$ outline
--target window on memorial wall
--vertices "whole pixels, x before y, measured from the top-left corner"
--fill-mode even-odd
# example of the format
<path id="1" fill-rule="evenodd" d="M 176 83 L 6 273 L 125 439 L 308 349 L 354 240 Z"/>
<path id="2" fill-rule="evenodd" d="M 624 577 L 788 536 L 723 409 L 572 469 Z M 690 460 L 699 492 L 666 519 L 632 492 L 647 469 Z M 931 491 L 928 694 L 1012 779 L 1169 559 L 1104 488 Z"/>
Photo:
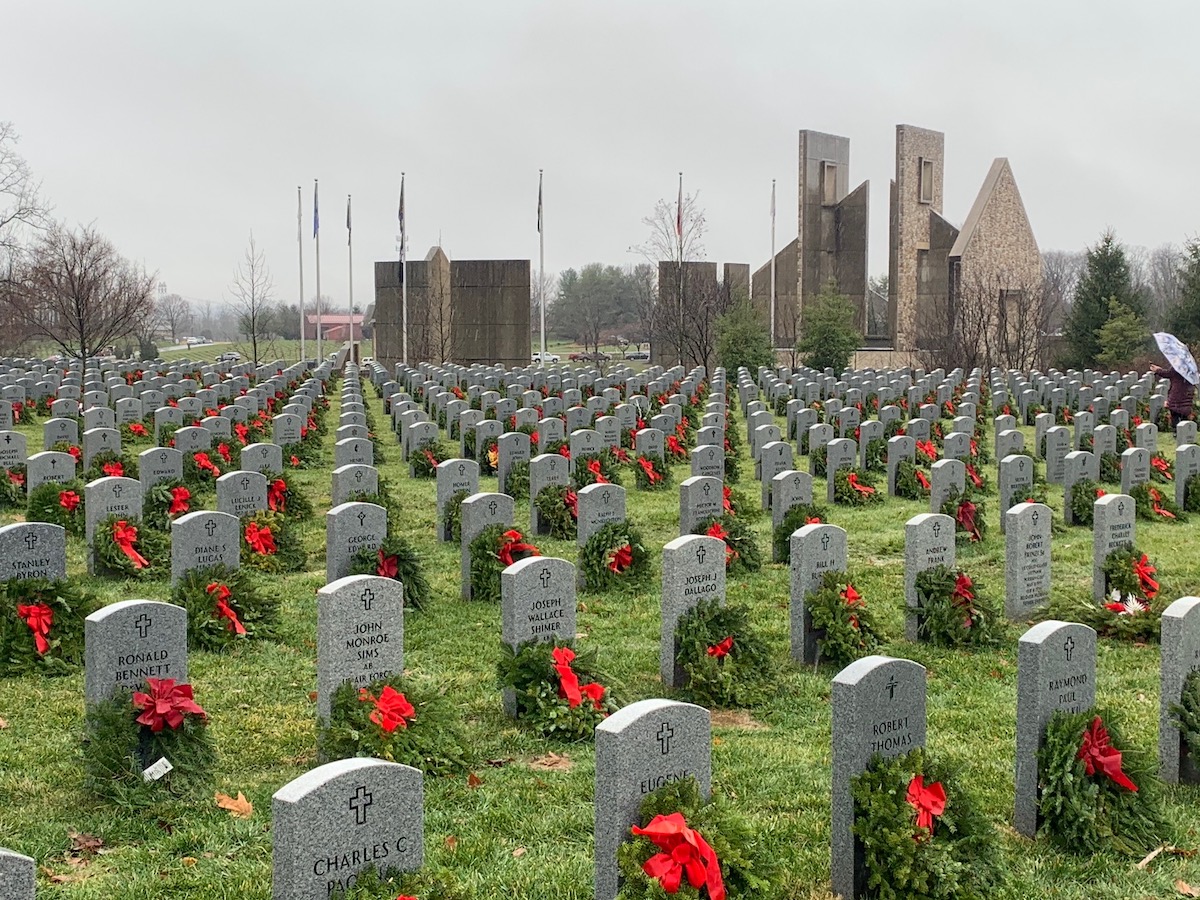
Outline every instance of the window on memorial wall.
<path id="1" fill-rule="evenodd" d="M 919 202 L 929 204 L 934 203 L 934 160 L 921 157 L 919 161 Z"/>
<path id="2" fill-rule="evenodd" d="M 822 205 L 828 206 L 837 205 L 837 163 L 823 160 L 821 171 L 821 189 Z"/>

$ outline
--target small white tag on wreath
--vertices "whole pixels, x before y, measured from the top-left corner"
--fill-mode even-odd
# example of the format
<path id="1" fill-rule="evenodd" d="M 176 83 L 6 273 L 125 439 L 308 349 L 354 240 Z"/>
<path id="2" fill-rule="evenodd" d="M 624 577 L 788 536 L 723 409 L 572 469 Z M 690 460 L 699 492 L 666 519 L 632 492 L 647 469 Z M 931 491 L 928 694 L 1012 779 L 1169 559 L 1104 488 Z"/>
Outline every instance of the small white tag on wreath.
<path id="1" fill-rule="evenodd" d="M 164 756 L 143 771 L 143 777 L 145 782 L 157 781 L 172 771 L 174 767 Z"/>

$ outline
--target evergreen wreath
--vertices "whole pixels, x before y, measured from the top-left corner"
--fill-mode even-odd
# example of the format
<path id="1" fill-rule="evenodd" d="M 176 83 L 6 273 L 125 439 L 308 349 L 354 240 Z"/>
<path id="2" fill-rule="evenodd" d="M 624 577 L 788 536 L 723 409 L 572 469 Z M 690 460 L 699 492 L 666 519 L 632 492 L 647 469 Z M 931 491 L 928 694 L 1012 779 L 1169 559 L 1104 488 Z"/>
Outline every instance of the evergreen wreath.
<path id="1" fill-rule="evenodd" d="M 742 493 L 734 490 L 727 485 L 723 485 L 722 489 L 723 495 L 723 508 L 725 513 L 736 516 L 756 512 L 749 509 L 746 499 Z"/>
<path id="2" fill-rule="evenodd" d="M 258 583 L 249 571 L 218 565 L 189 570 L 177 583 L 172 592 L 172 602 L 186 609 L 188 614 L 188 646 L 195 650 L 220 651 L 236 643 L 253 639 L 268 639 L 274 637 L 279 618 L 280 601 L 276 592 L 260 590 Z"/>
<path id="3" fill-rule="evenodd" d="M 0 676 L 35 674 L 50 676 L 68 674 L 83 662 L 84 619 L 99 606 L 94 596 L 79 589 L 69 580 L 36 579 L 0 581 Z"/>
<path id="4" fill-rule="evenodd" d="M 968 485 L 961 493 L 955 489 L 951 490 L 939 511 L 943 514 L 951 517 L 955 521 L 956 538 L 974 542 L 981 542 L 988 531 L 985 504 Z"/>
<path id="5" fill-rule="evenodd" d="M 810 504 L 800 504 L 789 509 L 779 526 L 773 530 L 773 559 L 779 562 L 790 563 L 791 536 L 797 530 L 810 524 L 824 524 L 826 517 L 825 508 Z"/>
<path id="6" fill-rule="evenodd" d="M 965 463 L 965 477 L 972 490 L 984 493 L 988 492 L 990 486 L 987 473 L 972 463 Z"/>
<path id="7" fill-rule="evenodd" d="M 876 650 L 883 641 L 874 612 L 868 605 L 865 598 L 855 589 L 848 575 L 843 572 L 826 572 L 819 589 L 806 595 L 804 603 L 812 619 L 813 628 L 817 631 L 818 660 L 841 667 Z"/>
<path id="8" fill-rule="evenodd" d="M 871 472 L 887 473 L 887 439 L 883 437 L 875 437 L 868 442 L 866 450 L 866 471 Z"/>
<path id="9" fill-rule="evenodd" d="M 634 585 L 640 583 L 649 573 L 649 556 L 639 533 L 626 522 L 612 522 L 605 525 L 590 537 L 580 552 L 579 558 L 587 589 L 596 592 L 622 585 Z"/>
<path id="10" fill-rule="evenodd" d="M 199 798 L 208 791 L 216 766 L 216 751 L 207 729 L 207 716 L 202 712 L 190 712 L 191 686 L 166 679 L 149 679 L 142 689 L 136 692 L 120 691 L 113 697 L 90 708 L 86 711 L 83 762 L 85 787 L 93 794 L 125 808 L 143 807 L 170 798 Z M 174 767 L 158 780 L 146 781 L 142 771 L 164 758 Z M 157 716 L 153 699 L 160 695 L 173 710 L 168 717 Z M 156 732 L 153 724 L 140 724 L 139 718 L 158 723 L 160 730 Z"/>
<path id="11" fill-rule="evenodd" d="M 1139 855 L 1159 842 L 1164 826 L 1160 806 L 1160 794 L 1149 755 L 1130 750 L 1108 715 L 1094 709 L 1078 713 L 1054 712 L 1047 725 L 1044 743 L 1038 752 L 1040 832 L 1048 836 L 1061 850 L 1078 854 L 1090 854 L 1114 849 L 1123 854 Z"/>
<path id="12" fill-rule="evenodd" d="M 761 556 L 754 533 L 744 519 L 726 512 L 722 517 L 703 520 L 694 528 L 694 533 L 717 538 L 726 544 L 726 571 L 731 574 L 760 571 L 762 565 Z"/>
<path id="13" fill-rule="evenodd" d="M 1106 582 L 1105 602 L 1097 606 L 1090 599 L 1078 604 L 1076 618 L 1091 627 L 1103 636 L 1135 641 L 1158 640 L 1161 628 L 1161 614 L 1167 602 L 1159 596 L 1158 582 L 1153 577 L 1156 571 L 1148 558 L 1135 549 L 1121 548 L 1109 554 L 1102 568 Z"/>
<path id="14" fill-rule="evenodd" d="M 412 478 L 427 479 L 436 478 L 438 465 L 443 461 L 438 440 L 430 439 L 410 450 L 409 457 L 410 474 Z"/>
<path id="15" fill-rule="evenodd" d="M 810 471 L 813 477 L 825 477 L 827 474 L 827 445 L 822 445 L 812 449 L 809 455 L 810 465 Z"/>
<path id="16" fill-rule="evenodd" d="M 436 867 L 426 863 L 420 870 L 412 872 L 400 872 L 388 868 L 382 873 L 372 866 L 356 874 L 350 887 L 343 888 L 335 887 L 329 896 L 331 900 L 387 900 L 398 896 L 399 900 L 413 900 L 417 898 L 436 898 L 440 900 L 474 900 L 476 894 L 465 885 L 454 871 L 444 867 Z"/>
<path id="17" fill-rule="evenodd" d="M 529 490 L 529 460 L 517 460 L 510 465 L 506 474 L 505 492 L 516 500 L 528 499 Z"/>
<path id="18" fill-rule="evenodd" d="M 750 622 L 748 609 L 739 605 L 722 606 L 714 599 L 699 603 L 679 619 L 675 631 L 676 662 L 687 678 L 682 690 L 693 702 L 706 707 L 736 708 L 750 706 L 762 701 L 772 687 L 771 682 L 775 669 L 771 652 Z"/>
<path id="19" fill-rule="evenodd" d="M 920 500 L 928 497 L 931 487 L 930 475 L 915 463 L 913 459 L 905 458 L 899 461 L 896 471 L 896 495 L 902 498 L 912 500 Z"/>
<path id="20" fill-rule="evenodd" d="M 429 682 L 397 674 L 372 681 L 368 686 L 357 688 L 347 680 L 337 688 L 331 700 L 329 721 L 318 725 L 318 753 L 330 760 L 360 757 L 381 759 L 411 766 L 431 775 L 444 776 L 460 772 L 467 767 L 470 754 L 468 739 L 462 734 L 456 709 L 446 695 L 447 686 L 438 687 Z"/>
<path id="21" fill-rule="evenodd" d="M 266 471 L 262 473 L 268 480 L 268 510 L 281 513 L 289 519 L 299 522 L 307 522 L 312 520 L 314 512 L 313 506 L 306 494 L 296 483 L 295 476 L 287 472 L 278 472 Z M 382 483 L 379 490 L 384 490 Z"/>
<path id="22" fill-rule="evenodd" d="M 89 467 L 82 479 L 85 483 L 104 477 L 113 476 L 137 479 L 139 470 L 135 459 L 109 450 L 103 450 L 93 456 Z"/>
<path id="23" fill-rule="evenodd" d="M 623 842 L 616 853 L 622 880 L 618 900 L 650 900 L 669 896 L 692 900 L 712 900 L 711 889 L 723 890 L 730 899 L 762 896 L 770 892 L 779 873 L 759 829 L 753 826 L 738 809 L 718 794 L 705 801 L 693 775 L 667 782 L 644 798 L 639 808 L 638 822 L 631 834 L 633 839 Z M 694 872 L 701 885 L 693 885 L 690 874 Z M 666 889 L 669 882 L 675 890 Z"/>
<path id="24" fill-rule="evenodd" d="M 456 544 L 461 544 L 461 503 L 471 494 L 463 489 L 454 493 L 447 501 L 443 509 L 442 523 L 443 533 L 451 541 Z"/>
<path id="25" fill-rule="evenodd" d="M 169 571 L 171 550 L 169 533 L 149 527 L 137 519 L 122 519 L 113 514 L 96 525 L 93 535 L 92 546 L 97 574 L 107 574 L 129 578 L 150 579 L 162 577 Z"/>
<path id="26" fill-rule="evenodd" d="M 1072 486 L 1069 501 L 1075 525 L 1090 527 L 1094 524 L 1094 507 L 1096 500 L 1106 494 L 1095 481 L 1086 479 L 1075 482 Z"/>
<path id="27" fill-rule="evenodd" d="M 421 555 L 407 539 L 394 534 L 387 536 L 377 550 L 361 550 L 351 559 L 351 574 L 365 574 L 388 578 L 400 582 L 404 588 L 404 607 L 420 610 L 425 609 L 432 597 L 432 590 L 425 574 Z"/>
<path id="28" fill-rule="evenodd" d="M 1200 512 L 1200 476 L 1193 476 L 1187 480 L 1185 488 L 1185 510 L 1189 512 Z"/>
<path id="29" fill-rule="evenodd" d="M 146 492 L 143 502 L 142 521 L 147 528 L 169 532 L 171 522 L 183 515 L 194 510 L 196 505 L 193 500 L 191 490 L 181 481 L 172 480 L 157 483 Z"/>
<path id="30" fill-rule="evenodd" d="M 183 454 L 183 481 L 197 500 L 212 494 L 215 490 L 216 479 L 225 472 L 208 451 L 201 451 Z"/>
<path id="31" fill-rule="evenodd" d="M 969 793 L 960 789 L 956 771 L 932 757 L 925 748 L 917 748 L 904 755 L 886 759 L 876 753 L 864 771 L 851 779 L 854 814 L 853 835 L 862 848 L 866 896 L 887 900 L 980 900 L 991 895 L 1000 875 L 994 829 Z"/>
<path id="32" fill-rule="evenodd" d="M 120 426 L 123 446 L 134 443 L 143 441 L 152 445 L 152 432 L 143 421 L 126 422 Z"/>
<path id="33" fill-rule="evenodd" d="M 488 526 L 470 542 L 470 571 L 472 599 L 493 602 L 499 601 L 501 586 L 500 572 L 515 562 L 528 557 L 541 555 L 537 547 L 526 542 L 522 531 L 499 524 Z"/>
<path id="34" fill-rule="evenodd" d="M 546 454 L 556 454 L 568 459 L 570 458 L 569 443 L 564 440 L 552 440 L 547 442 L 542 452 Z"/>
<path id="35" fill-rule="evenodd" d="M 840 468 L 834 475 L 834 502 L 854 506 L 863 506 L 884 501 L 884 494 L 876 487 L 873 477 L 858 468 Z"/>
<path id="36" fill-rule="evenodd" d="M 1169 497 L 1151 483 L 1141 483 L 1132 487 L 1129 492 L 1135 501 L 1137 518 L 1150 521 L 1180 524 L 1187 520 L 1186 514 L 1175 504 L 1173 497 Z"/>
<path id="37" fill-rule="evenodd" d="M 25 508 L 27 502 L 26 491 L 26 483 L 27 473 L 25 464 L 20 464 L 4 470 L 4 477 L 0 477 L 0 509 L 20 509 Z"/>
<path id="38" fill-rule="evenodd" d="M 32 522 L 44 522 L 64 527 L 67 533 L 81 538 L 85 532 L 85 492 L 83 483 L 77 479 L 66 483 L 44 482 L 30 492 L 25 520 Z"/>
<path id="39" fill-rule="evenodd" d="M 311 431 L 308 435 L 299 442 L 282 445 L 282 456 L 285 461 L 290 461 L 291 468 L 312 468 L 320 465 L 322 457 L 321 450 L 320 433 Z"/>
<path id="40" fill-rule="evenodd" d="M 498 463 L 498 437 L 490 437 L 486 439 L 483 448 L 483 452 L 478 455 L 478 460 L 481 475 L 492 475 L 496 474 Z"/>
<path id="41" fill-rule="evenodd" d="M 1160 452 L 1155 452 L 1150 459 L 1150 476 L 1153 481 L 1162 484 L 1169 484 L 1174 482 L 1175 471 L 1173 463 L 1169 460 Z"/>
<path id="42" fill-rule="evenodd" d="M 609 680 L 596 666 L 597 649 L 594 645 L 576 652 L 573 641 L 556 639 L 552 641 L 528 641 L 515 648 L 502 643 L 496 678 L 500 687 L 513 690 L 515 696 L 517 716 L 546 737 L 572 741 L 584 741 L 593 739 L 595 726 L 620 707 L 607 685 Z"/>
<path id="43" fill-rule="evenodd" d="M 729 437 L 735 432 L 731 429 L 726 429 L 724 467 L 725 483 L 737 483 L 740 478 L 741 461 L 736 448 L 736 442 Z"/>
<path id="44" fill-rule="evenodd" d="M 1118 590 L 1122 598 L 1131 596 L 1149 602 L 1155 599 L 1159 591 L 1159 584 L 1153 576 L 1158 572 L 1147 555 L 1134 546 L 1125 546 L 1112 551 L 1106 556 L 1102 569 L 1105 579 L 1105 593 L 1109 594 Z"/>
<path id="45" fill-rule="evenodd" d="M 577 490 L 590 484 L 599 483 L 620 484 L 619 463 L 614 453 L 608 447 L 597 454 L 581 454 L 575 458 L 572 479 L 574 485 Z"/>
<path id="46" fill-rule="evenodd" d="M 1101 482 L 1107 484 L 1119 484 L 1121 480 L 1121 466 L 1120 457 L 1115 453 L 1103 453 L 1100 457 L 1100 463 L 1099 474 Z"/>
<path id="47" fill-rule="evenodd" d="M 539 524 L 547 528 L 550 536 L 562 540 L 574 540 L 577 535 L 577 492 L 568 485 L 551 485 L 541 489 L 534 501 L 538 512 Z"/>
<path id="48" fill-rule="evenodd" d="M 635 460 L 633 465 L 636 487 L 640 490 L 649 491 L 662 490 L 670 486 L 672 480 L 670 467 L 666 465 L 659 456 L 652 454 L 639 454 Z"/>
<path id="49" fill-rule="evenodd" d="M 940 565 L 917 573 L 916 590 L 919 603 L 919 638 L 936 646 L 951 647 L 993 645 L 999 640 L 1000 614 L 993 603 L 976 595 L 977 587 L 964 571 Z"/>
<path id="50" fill-rule="evenodd" d="M 242 564 L 269 574 L 276 574 L 302 571 L 307 563 L 307 552 L 295 525 L 280 513 L 259 510 L 252 515 L 241 517 L 241 545 L 240 559 Z"/>
<path id="51" fill-rule="evenodd" d="M 1200 757 L 1200 674 L 1195 669 L 1185 677 L 1179 702 L 1170 704 L 1169 709 L 1172 723 L 1180 733 L 1189 758 L 1195 763 Z"/>

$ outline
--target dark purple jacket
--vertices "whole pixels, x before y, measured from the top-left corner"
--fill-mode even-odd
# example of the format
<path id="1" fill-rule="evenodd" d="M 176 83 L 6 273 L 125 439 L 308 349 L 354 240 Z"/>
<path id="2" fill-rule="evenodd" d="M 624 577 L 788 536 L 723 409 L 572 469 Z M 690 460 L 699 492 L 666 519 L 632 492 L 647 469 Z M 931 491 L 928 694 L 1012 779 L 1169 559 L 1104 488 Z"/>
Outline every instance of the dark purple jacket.
<path id="1" fill-rule="evenodd" d="M 1191 414 L 1193 407 L 1195 391 L 1195 387 L 1174 369 L 1170 369 L 1165 373 L 1170 383 L 1166 407 L 1173 412 L 1186 416 Z"/>

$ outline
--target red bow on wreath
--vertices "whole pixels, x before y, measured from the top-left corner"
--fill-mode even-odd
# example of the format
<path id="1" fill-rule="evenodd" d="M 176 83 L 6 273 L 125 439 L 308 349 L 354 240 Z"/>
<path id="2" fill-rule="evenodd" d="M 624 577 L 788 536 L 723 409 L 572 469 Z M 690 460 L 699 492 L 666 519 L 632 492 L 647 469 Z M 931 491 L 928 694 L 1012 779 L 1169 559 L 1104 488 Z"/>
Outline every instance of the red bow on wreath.
<path id="1" fill-rule="evenodd" d="M 1133 792 L 1138 792 L 1138 788 L 1121 769 L 1122 752 L 1111 745 L 1109 735 L 1100 717 L 1096 716 L 1089 727 L 1084 733 L 1082 744 L 1076 757 L 1084 761 L 1086 774 L 1091 777 L 1098 771 L 1102 772 L 1119 785 Z"/>
<path id="2" fill-rule="evenodd" d="M 219 477 L 221 473 L 218 467 L 212 461 L 206 452 L 198 452 L 194 454 L 193 458 L 197 466 L 200 470 L 210 472 L 214 478 Z"/>
<path id="3" fill-rule="evenodd" d="M 384 687 L 377 699 L 364 689 L 360 689 L 359 699 L 363 702 L 372 702 L 376 705 L 369 717 L 370 721 L 378 726 L 386 733 L 393 733 L 399 728 L 407 728 L 408 721 L 415 717 L 415 709 L 403 694 L 389 685 Z"/>
<path id="4" fill-rule="evenodd" d="M 169 513 L 170 516 L 188 512 L 189 508 L 188 502 L 191 498 L 190 490 L 184 486 L 178 486 L 172 489 L 172 498 Z"/>
<path id="5" fill-rule="evenodd" d="M 114 461 L 103 464 L 102 469 L 104 475 L 111 477 L 124 477 L 124 472 L 123 465 L 117 461 Z"/>
<path id="6" fill-rule="evenodd" d="M 859 484 L 856 474 L 852 472 L 847 475 L 847 481 L 850 486 L 859 493 L 864 496 L 869 496 L 876 493 L 876 489 L 866 485 Z"/>
<path id="7" fill-rule="evenodd" d="M 143 712 L 136 720 L 138 724 L 150 727 L 152 732 L 161 732 L 166 725 L 175 730 L 183 723 L 185 714 L 191 714 L 203 717 L 207 714 L 194 702 L 192 686 L 188 684 L 178 684 L 172 679 L 160 679 L 148 678 L 146 682 L 150 692 L 134 692 L 133 697 L 134 708 Z"/>
<path id="8" fill-rule="evenodd" d="M 17 614 L 33 632 L 36 648 L 39 655 L 43 655 L 51 648 L 47 639 L 53 623 L 53 609 L 44 603 L 35 605 L 17 605 Z"/>
<path id="9" fill-rule="evenodd" d="M 1149 488 L 1149 494 L 1153 512 L 1165 518 L 1174 519 L 1176 518 L 1175 514 L 1162 507 L 1161 504 L 1163 498 L 1161 492 L 1154 488 Z"/>
<path id="10" fill-rule="evenodd" d="M 398 555 L 385 555 L 384 551 L 381 547 L 377 552 L 377 562 L 376 575 L 387 578 L 395 579 L 398 575 Z"/>
<path id="11" fill-rule="evenodd" d="M 1159 589 L 1159 583 L 1152 577 L 1156 572 L 1156 568 L 1150 563 L 1146 554 L 1142 554 L 1140 560 L 1134 562 L 1133 567 L 1134 572 L 1138 579 L 1143 592 L 1149 600 L 1153 600 Z"/>
<path id="12" fill-rule="evenodd" d="M 611 552 L 607 563 L 609 570 L 616 574 L 620 574 L 626 571 L 632 565 L 633 557 L 633 552 L 630 544 L 625 544 Z"/>
<path id="13" fill-rule="evenodd" d="M 723 507 L 725 511 L 731 514 L 735 514 L 732 501 L 732 489 L 727 486 L 723 486 Z"/>
<path id="14" fill-rule="evenodd" d="M 259 527 L 255 522 L 249 522 L 245 530 L 245 538 L 246 542 L 254 552 L 260 555 L 274 555 L 277 551 L 277 547 L 270 527 Z"/>
<path id="15" fill-rule="evenodd" d="M 574 709 L 582 703 L 585 696 L 592 701 L 594 707 L 598 712 L 603 710 L 602 702 L 605 688 L 596 682 L 581 686 L 577 675 L 570 666 L 576 655 L 569 647 L 559 647 L 552 650 L 555 670 L 560 680 L 560 693 L 567 701 L 570 708 Z"/>
<path id="16" fill-rule="evenodd" d="M 267 498 L 269 511 L 286 512 L 286 506 L 287 484 L 283 479 L 275 479 L 268 488 L 268 494 Z"/>
<path id="17" fill-rule="evenodd" d="M 81 501 L 81 499 L 75 491 L 70 490 L 60 491 L 59 498 L 59 502 L 60 506 L 69 512 L 73 512 L 78 506 Z"/>
<path id="18" fill-rule="evenodd" d="M 971 541 L 980 541 L 982 536 L 976 520 L 977 506 L 969 500 L 963 500 L 959 505 L 956 512 L 956 521 L 970 536 Z"/>
<path id="19" fill-rule="evenodd" d="M 23 486 L 25 482 L 25 477 L 21 472 L 9 470 L 7 474 L 11 483 L 18 486 Z"/>
<path id="20" fill-rule="evenodd" d="M 570 513 L 573 519 L 578 519 L 578 502 L 577 493 L 568 489 L 564 495 L 564 504 Z"/>
<path id="21" fill-rule="evenodd" d="M 969 603 L 975 599 L 973 593 L 973 583 L 969 576 L 964 573 L 961 573 L 957 576 L 955 585 L 951 595 L 953 600 Z"/>
<path id="22" fill-rule="evenodd" d="M 852 584 L 847 584 L 845 589 L 839 595 L 850 609 L 860 609 L 865 607 L 865 601 Z M 850 624 L 854 630 L 860 630 L 860 622 L 858 617 L 855 613 L 851 612 L 849 618 Z"/>
<path id="23" fill-rule="evenodd" d="M 915 476 L 924 490 L 929 491 L 931 488 L 931 484 L 929 480 L 922 470 L 918 469 L 915 469 Z"/>
<path id="24" fill-rule="evenodd" d="M 231 449 L 227 443 L 222 442 L 218 444 L 217 451 L 222 458 L 227 463 L 232 463 L 232 456 Z"/>
<path id="25" fill-rule="evenodd" d="M 965 468 L 966 472 L 976 489 L 982 489 L 984 485 L 981 478 L 974 467 L 968 464 Z"/>
<path id="26" fill-rule="evenodd" d="M 661 481 L 663 476 L 656 471 L 651 460 L 645 457 L 640 457 L 637 461 L 652 485 Z"/>
<path id="27" fill-rule="evenodd" d="M 707 647 L 706 654 L 718 659 L 726 657 L 732 649 L 734 641 L 732 636 L 728 636 L 715 645 Z"/>
<path id="28" fill-rule="evenodd" d="M 219 618 L 226 618 L 229 623 L 228 627 L 239 635 L 245 635 L 247 632 L 234 610 L 227 602 L 233 594 L 228 586 L 219 582 L 214 582 L 207 585 L 206 592 L 210 594 L 215 594 L 216 614 Z"/>
<path id="29" fill-rule="evenodd" d="M 140 570 L 149 566 L 150 562 L 136 550 L 133 545 L 137 541 L 138 532 L 136 527 L 128 524 L 127 520 L 121 520 L 114 523 L 112 533 L 113 539 L 117 546 L 130 560 L 136 569 Z"/>
<path id="30" fill-rule="evenodd" d="M 523 534 L 518 530 L 512 529 L 502 534 L 502 542 L 497 553 L 500 560 L 505 567 L 512 565 L 516 561 L 532 556 L 539 556 L 540 552 L 536 546 L 523 541 Z"/>
<path id="31" fill-rule="evenodd" d="M 649 858 L 642 866 L 646 875 L 659 881 L 664 891 L 671 894 L 677 893 L 685 876 L 692 888 L 706 887 L 710 900 L 725 900 L 726 894 L 716 853 L 699 833 L 689 828 L 682 814 L 677 812 L 666 816 L 658 815 L 644 829 L 633 825 L 632 834 L 646 837 L 662 851 Z"/>
<path id="32" fill-rule="evenodd" d="M 670 453 L 674 456 L 682 457 L 686 455 L 686 450 L 675 435 L 669 435 L 667 438 L 667 447 Z"/>
<path id="33" fill-rule="evenodd" d="M 726 543 L 726 564 L 727 566 L 737 559 L 740 554 L 728 543 L 729 534 L 723 527 L 719 521 L 714 521 L 709 527 L 706 532 L 707 536 L 713 537 L 721 540 Z"/>
<path id="34" fill-rule="evenodd" d="M 1153 456 L 1150 461 L 1153 468 L 1160 472 L 1167 480 L 1172 480 L 1172 475 L 1170 471 L 1170 463 L 1164 458 L 1157 456 Z"/>
<path id="35" fill-rule="evenodd" d="M 600 461 L 593 459 L 587 463 L 588 471 L 592 473 L 596 479 L 595 483 L 602 484 L 607 484 L 611 482 L 602 474 Z"/>
<path id="36" fill-rule="evenodd" d="M 917 829 L 927 829 L 926 839 L 933 832 L 933 817 L 943 814 L 947 798 L 942 784 L 938 781 L 925 786 L 923 775 L 916 775 L 911 780 L 907 790 L 906 802 L 917 811 Z M 917 834 L 914 839 L 920 840 L 921 836 Z"/>

